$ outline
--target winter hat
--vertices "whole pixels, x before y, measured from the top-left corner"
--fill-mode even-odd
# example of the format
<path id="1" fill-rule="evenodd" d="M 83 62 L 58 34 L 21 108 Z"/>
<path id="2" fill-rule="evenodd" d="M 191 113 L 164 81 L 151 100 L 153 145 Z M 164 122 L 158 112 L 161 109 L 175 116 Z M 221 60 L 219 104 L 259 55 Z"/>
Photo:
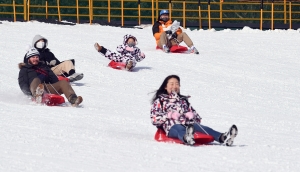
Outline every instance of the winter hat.
<path id="1" fill-rule="evenodd" d="M 40 56 L 40 55 L 36 48 L 32 47 L 31 47 L 26 54 L 26 59 L 28 59 L 33 56 L 37 55 Z"/>
<path id="2" fill-rule="evenodd" d="M 161 10 L 159 16 L 160 16 L 164 14 L 169 14 L 169 10 Z"/>

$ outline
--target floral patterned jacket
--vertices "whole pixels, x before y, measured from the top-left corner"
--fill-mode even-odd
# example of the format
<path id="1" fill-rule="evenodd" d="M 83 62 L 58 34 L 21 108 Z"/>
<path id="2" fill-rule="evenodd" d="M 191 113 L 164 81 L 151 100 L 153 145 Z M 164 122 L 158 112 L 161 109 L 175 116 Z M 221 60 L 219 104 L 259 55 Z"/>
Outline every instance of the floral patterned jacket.
<path id="1" fill-rule="evenodd" d="M 199 123 L 201 122 L 201 118 L 199 115 L 193 108 L 190 104 L 187 99 L 187 97 L 181 96 L 180 96 L 175 92 L 170 93 L 172 94 L 163 94 L 158 97 L 153 103 L 152 105 L 150 119 L 151 117 L 152 124 L 158 127 L 162 127 L 165 131 L 167 135 L 169 131 L 172 126 L 176 124 L 181 124 L 185 125 L 195 123 Z M 176 111 L 180 114 L 181 114 L 178 120 L 170 119 L 167 116 L 168 112 L 172 112 L 170 111 Z M 191 111 L 194 115 L 194 119 L 190 120 L 185 117 L 185 113 L 186 113 Z"/>

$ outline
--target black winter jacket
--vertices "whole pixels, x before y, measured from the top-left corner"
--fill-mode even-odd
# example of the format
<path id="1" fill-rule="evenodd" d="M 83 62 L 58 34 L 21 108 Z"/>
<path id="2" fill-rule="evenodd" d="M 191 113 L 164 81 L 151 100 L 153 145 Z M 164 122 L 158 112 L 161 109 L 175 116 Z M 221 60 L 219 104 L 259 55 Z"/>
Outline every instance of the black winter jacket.
<path id="1" fill-rule="evenodd" d="M 30 85 L 33 80 L 33 79 L 37 77 L 42 78 L 42 82 L 49 83 L 53 84 L 54 83 L 58 82 L 58 78 L 49 67 L 42 62 L 41 61 L 38 65 L 34 66 L 30 64 L 26 63 L 20 63 L 19 66 L 19 70 L 20 68 L 19 74 L 18 81 L 20 88 L 24 94 L 28 95 L 32 95 L 31 91 L 30 90 Z"/>

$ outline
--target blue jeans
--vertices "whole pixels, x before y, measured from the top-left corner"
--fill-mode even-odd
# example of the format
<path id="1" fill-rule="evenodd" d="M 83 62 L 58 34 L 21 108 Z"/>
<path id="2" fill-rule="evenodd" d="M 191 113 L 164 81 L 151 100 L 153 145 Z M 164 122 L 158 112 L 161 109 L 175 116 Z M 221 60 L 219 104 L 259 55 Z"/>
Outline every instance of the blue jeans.
<path id="1" fill-rule="evenodd" d="M 183 136 L 185 135 L 186 131 L 186 127 L 180 124 L 176 124 L 172 126 L 168 134 L 168 137 L 174 138 L 178 138 L 179 139 L 183 142 Z M 196 124 L 195 122 L 194 127 L 195 131 L 200 132 L 204 134 L 206 134 L 206 131 L 209 135 L 213 136 L 215 141 L 219 142 L 219 137 L 223 134 L 210 128 L 206 126 L 200 124 Z M 204 129 L 205 131 L 202 130 Z"/>

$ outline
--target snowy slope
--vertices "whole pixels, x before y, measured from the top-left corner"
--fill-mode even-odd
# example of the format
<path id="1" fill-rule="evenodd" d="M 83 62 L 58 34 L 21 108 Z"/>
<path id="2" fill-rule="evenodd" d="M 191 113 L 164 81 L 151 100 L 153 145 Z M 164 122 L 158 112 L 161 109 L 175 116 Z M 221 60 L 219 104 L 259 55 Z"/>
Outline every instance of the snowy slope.
<path id="1" fill-rule="evenodd" d="M 45 172 L 62 171 L 138 171 L 142 172 L 165 171 L 299 171 L 300 145 L 299 147 L 300 121 L 299 117 L 300 111 L 300 60 L 300 30 L 286 30 L 262 31 L 249 28 L 234 31 L 230 30 L 217 31 L 211 30 L 184 30 L 191 36 L 201 55 L 185 54 L 167 54 L 155 49 L 155 43 L 150 26 L 143 29 L 135 29 L 83 24 L 73 26 L 49 24 L 36 22 L 13 22 L 1 21 L 0 28 L 0 116 L 0 171 L 41 171 Z M 155 90 L 160 86 L 164 78 L 172 73 L 181 76 L 181 94 L 192 96 L 190 102 L 203 119 L 201 123 L 224 133 L 233 123 L 239 127 L 239 133 L 233 147 L 220 146 L 216 143 L 208 146 L 195 147 L 155 142 L 154 135 L 156 128 L 150 123 L 150 101 Z M 84 98 L 81 108 L 40 106 L 33 103 L 25 97 L 19 88 L 17 80 L 19 71 L 17 64 L 23 60 L 26 47 L 37 33 L 49 39 L 48 46 L 60 60 L 75 59 L 77 71 L 85 74 L 81 81 L 72 84 L 77 94 Z M 128 33 L 135 35 L 139 42 L 138 46 L 146 55 L 146 59 L 138 64 L 133 72 L 114 70 L 107 67 L 109 61 L 95 51 L 93 44 L 97 42 L 112 50 L 123 41 L 123 36 Z"/>

